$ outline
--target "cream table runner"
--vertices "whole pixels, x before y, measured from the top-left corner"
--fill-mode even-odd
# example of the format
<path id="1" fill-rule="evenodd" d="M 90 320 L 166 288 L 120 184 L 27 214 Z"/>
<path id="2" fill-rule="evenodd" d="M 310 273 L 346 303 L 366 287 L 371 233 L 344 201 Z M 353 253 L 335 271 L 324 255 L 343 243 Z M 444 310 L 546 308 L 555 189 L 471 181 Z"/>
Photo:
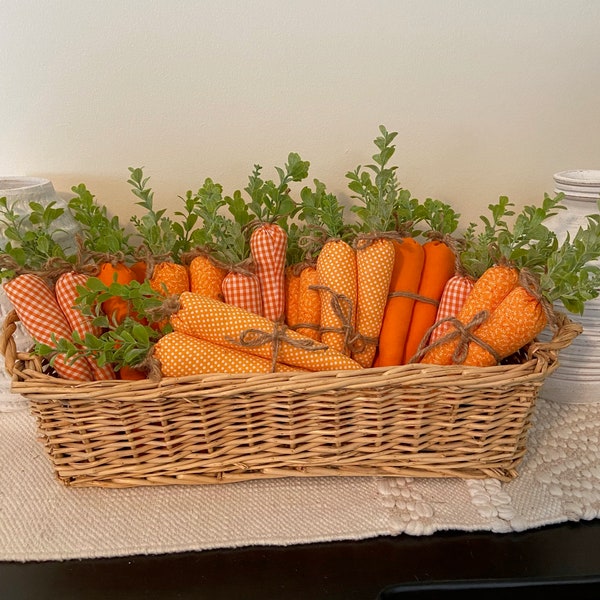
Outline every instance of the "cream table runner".
<path id="1" fill-rule="evenodd" d="M 442 530 L 510 532 L 524 530 L 548 524 L 598 518 L 600 513 L 600 404 L 563 404 L 539 398 L 528 440 L 528 451 L 517 478 L 507 484 L 492 480 L 393 478 L 292 478 L 203 486 L 177 486 L 113 489 L 91 488 L 66 488 L 56 480 L 41 443 L 36 438 L 35 420 L 29 413 L 25 398 L 9 393 L 9 382 L 0 363 L 0 514 L 0 561 L 35 561 L 166 553 L 254 545 L 284 545 L 339 540 L 353 540 L 396 534 L 427 535 Z"/>

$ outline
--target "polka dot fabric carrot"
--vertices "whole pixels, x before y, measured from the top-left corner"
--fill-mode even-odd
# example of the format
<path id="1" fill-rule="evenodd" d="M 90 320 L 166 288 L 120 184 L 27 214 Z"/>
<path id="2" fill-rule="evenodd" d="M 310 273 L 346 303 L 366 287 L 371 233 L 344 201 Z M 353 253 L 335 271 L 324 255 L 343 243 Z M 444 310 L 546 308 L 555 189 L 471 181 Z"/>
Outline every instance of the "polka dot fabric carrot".
<path id="1" fill-rule="evenodd" d="M 316 267 L 318 274 L 321 304 L 321 341 L 333 349 L 350 356 L 351 350 L 347 340 L 355 335 L 356 319 L 357 287 L 357 265 L 356 250 L 346 242 L 340 239 L 331 239 L 325 243 L 317 258 Z"/>
<path id="2" fill-rule="evenodd" d="M 174 330 L 220 345 L 253 354 L 269 360 L 273 359 L 273 344 L 274 323 L 269 319 L 231 305 L 197 294 L 185 293 L 180 296 L 180 309 L 170 318 Z M 326 370 L 359 369 L 360 365 L 347 356 L 333 349 L 317 344 L 313 340 L 288 329 L 283 332 L 290 341 L 280 338 L 277 356 L 278 362 L 312 371 Z"/>
<path id="3" fill-rule="evenodd" d="M 22 274 L 4 283 L 4 290 L 26 330 L 36 342 L 55 348 L 53 336 L 58 340 L 62 338 L 71 339 L 72 331 L 65 316 L 62 312 L 53 291 L 41 277 L 33 274 Z M 86 359 L 82 357 L 77 359 L 73 362 L 67 361 L 65 355 L 57 354 L 54 360 L 53 365 L 59 376 L 65 379 L 83 381 L 90 381 L 94 379 L 90 366 Z"/>
<path id="4" fill-rule="evenodd" d="M 388 295 L 394 264 L 395 252 L 392 240 L 383 237 L 373 240 L 367 238 L 358 240 L 356 252 L 357 264 L 357 306 L 356 327 L 357 333 L 360 337 L 360 346 L 352 352 L 352 357 L 365 368 L 371 367 L 374 360 Z"/>
<path id="5" fill-rule="evenodd" d="M 212 373 L 269 373 L 272 369 L 272 364 L 270 360 L 231 348 L 226 347 L 192 336 L 180 332 L 174 331 L 162 337 L 154 346 L 154 357 L 159 360 L 162 375 L 166 377 L 180 377 Z M 303 369 L 295 368 L 277 362 L 276 371 L 298 371 Z"/>

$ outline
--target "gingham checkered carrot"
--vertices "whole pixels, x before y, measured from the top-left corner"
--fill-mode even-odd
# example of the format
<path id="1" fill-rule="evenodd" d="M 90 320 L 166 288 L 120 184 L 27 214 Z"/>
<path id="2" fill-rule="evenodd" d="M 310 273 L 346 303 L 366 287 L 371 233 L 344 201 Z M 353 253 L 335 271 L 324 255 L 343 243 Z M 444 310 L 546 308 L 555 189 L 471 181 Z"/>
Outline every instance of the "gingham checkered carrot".
<path id="1" fill-rule="evenodd" d="M 170 318 L 174 330 L 223 346 L 272 360 L 275 343 L 273 337 L 279 328 L 270 320 L 235 306 L 200 295 L 187 292 L 180 296 L 180 309 Z M 311 371 L 349 369 L 357 369 L 361 366 L 349 357 L 333 349 L 320 344 L 289 329 L 285 329 L 279 339 L 277 361 L 292 366 L 307 369 Z"/>
<path id="2" fill-rule="evenodd" d="M 432 332 L 429 339 L 430 345 L 442 337 L 448 332 L 451 326 L 450 321 L 444 321 L 452 317 L 457 317 L 463 306 L 474 285 L 474 279 L 466 275 L 454 275 L 447 283 L 445 287 L 441 298 L 436 317 L 436 323 L 441 322 Z"/>
<path id="3" fill-rule="evenodd" d="M 155 344 L 153 356 L 160 361 L 161 372 L 164 377 L 177 377 L 213 373 L 267 373 L 272 371 L 272 364 L 270 360 L 239 350 L 222 346 L 178 331 L 174 331 L 164 336 Z M 299 368 L 277 363 L 275 371 L 280 372 L 305 370 Z"/>
<path id="4" fill-rule="evenodd" d="M 4 290 L 26 330 L 36 342 L 55 348 L 52 338 L 53 334 L 57 340 L 62 338 L 71 339 L 72 331 L 66 319 L 59 306 L 54 293 L 42 278 L 34 274 L 22 274 L 4 283 Z M 71 380 L 88 381 L 94 380 L 90 366 L 86 359 L 82 357 L 77 359 L 72 363 L 66 361 L 63 355 L 58 354 L 55 358 L 54 367 L 60 377 Z"/>
<path id="5" fill-rule="evenodd" d="M 251 252 L 256 268 L 256 273 L 260 282 L 263 309 L 262 313 L 265 317 L 275 321 L 279 320 L 285 315 L 285 266 L 287 235 L 284 229 L 276 223 L 263 223 L 253 230 L 250 236 L 249 243 Z"/>
<path id="6" fill-rule="evenodd" d="M 190 290 L 195 293 L 199 293 L 218 300 L 223 300 L 222 284 L 223 280 L 227 273 L 226 269 L 217 265 L 206 255 L 202 254 L 197 256 L 192 259 L 189 266 Z"/>
<path id="7" fill-rule="evenodd" d="M 321 302 L 320 293 L 318 289 L 319 277 L 315 266 L 309 265 L 303 268 L 299 276 L 298 287 L 297 306 L 296 331 L 301 334 L 317 341 L 321 339 L 320 327 L 321 319 Z"/>
<path id="8" fill-rule="evenodd" d="M 70 271 L 63 274 L 57 279 L 54 292 L 58 303 L 72 331 L 78 333 L 83 340 L 87 332 L 99 338 L 102 333 L 102 329 L 92 324 L 90 317 L 84 315 L 76 305 L 76 300 L 79 294 L 77 290 L 77 286 L 85 286 L 88 276 L 83 273 L 78 273 Z M 112 380 L 117 378 L 111 364 L 106 364 L 101 367 L 95 358 L 88 356 L 86 359 L 90 366 L 95 380 Z"/>
<path id="9" fill-rule="evenodd" d="M 374 240 L 359 238 L 356 251 L 357 263 L 357 315 L 356 328 L 360 343 L 351 356 L 365 368 L 372 367 L 375 356 L 385 308 L 387 302 L 394 263 L 395 255 L 394 245 L 390 239 L 382 237 Z"/>
<path id="10" fill-rule="evenodd" d="M 223 299 L 226 303 L 248 311 L 258 315 L 262 316 L 263 307 L 260 282 L 257 276 L 253 273 L 238 268 L 234 268 L 224 276 L 222 284 Z"/>
<path id="11" fill-rule="evenodd" d="M 325 243 L 317 258 L 316 268 L 318 273 L 319 279 L 321 306 L 321 338 L 322 342 L 339 352 L 350 355 L 352 351 L 347 342 L 355 335 L 356 319 L 357 287 L 357 272 L 356 251 L 346 242 L 340 239 L 331 239 Z"/>
<path id="12" fill-rule="evenodd" d="M 518 284 L 519 273 L 516 268 L 504 265 L 495 265 L 486 270 L 483 274 L 475 283 L 461 310 L 457 316 L 458 321 L 466 326 L 478 315 L 483 311 L 487 311 L 490 316 L 504 299 Z M 453 356 L 460 340 L 456 338 L 446 341 L 438 340 L 437 344 L 430 348 L 420 362 L 433 364 L 448 365 L 453 364 Z M 450 335 L 456 329 L 452 324 L 445 335 Z"/>

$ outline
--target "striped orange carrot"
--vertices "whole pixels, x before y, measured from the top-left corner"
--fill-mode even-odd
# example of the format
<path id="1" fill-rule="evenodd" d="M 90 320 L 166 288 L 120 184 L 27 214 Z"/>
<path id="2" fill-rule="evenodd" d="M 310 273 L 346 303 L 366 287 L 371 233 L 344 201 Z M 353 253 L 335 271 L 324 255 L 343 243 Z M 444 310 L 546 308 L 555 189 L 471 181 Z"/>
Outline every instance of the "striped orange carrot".
<path id="1" fill-rule="evenodd" d="M 72 339 L 72 331 L 56 299 L 54 292 L 42 278 L 34 274 L 27 273 L 19 275 L 3 284 L 4 289 L 21 322 L 31 337 L 37 342 L 56 349 L 53 336 L 58 340 L 63 339 Z M 61 354 L 57 354 L 54 359 L 53 366 L 60 377 L 71 380 L 88 381 L 93 380 L 93 375 L 88 362 L 84 357 L 79 357 L 73 363 Z"/>
<path id="2" fill-rule="evenodd" d="M 219 266 L 205 254 L 200 254 L 192 259 L 189 266 L 190 287 L 190 291 L 203 294 L 214 299 L 223 300 L 222 283 L 227 272 L 224 268 Z"/>
<path id="3" fill-rule="evenodd" d="M 491 315 L 505 298 L 518 285 L 519 273 L 516 268 L 505 265 L 494 265 L 486 270 L 476 281 L 461 310 L 457 316 L 458 320 L 465 326 L 469 325 L 474 318 L 484 311 Z M 449 365 L 454 362 L 453 357 L 459 343 L 458 337 L 446 341 L 440 340 L 428 350 L 420 362 L 434 364 Z M 449 336 L 455 332 L 456 328 L 451 325 L 445 335 Z"/>
<path id="4" fill-rule="evenodd" d="M 438 339 L 444 336 L 449 330 L 451 325 L 449 319 L 452 317 L 456 318 L 463 306 L 474 285 L 474 280 L 470 276 L 457 274 L 449 279 L 444 289 L 440 302 L 436 316 L 436 323 L 440 323 L 432 332 L 429 339 L 429 344 L 433 343 Z"/>
<path id="5" fill-rule="evenodd" d="M 263 315 L 263 307 L 260 282 L 258 278 L 254 273 L 238 268 L 234 268 L 225 275 L 222 284 L 222 288 L 223 298 L 226 303 L 240 308 L 261 316 Z"/>
<path id="6" fill-rule="evenodd" d="M 542 331 L 547 324 L 547 317 L 539 301 L 521 285 L 516 285 L 482 325 L 476 329 L 475 336 L 490 346 L 494 353 L 493 355 L 483 346 L 474 341 L 470 342 L 466 358 L 463 364 L 470 366 L 491 366 L 514 353 L 531 341 Z"/>
<path id="7" fill-rule="evenodd" d="M 352 350 L 348 345 L 349 337 L 354 337 L 356 322 L 357 285 L 357 266 L 356 251 L 346 242 L 340 239 L 331 239 L 324 244 L 317 258 L 316 268 L 318 272 L 321 304 L 321 340 L 329 347 L 339 352 L 350 355 Z"/>
<path id="8" fill-rule="evenodd" d="M 77 273 L 71 271 L 61 274 L 55 283 L 55 293 L 57 301 L 72 331 L 77 332 L 83 340 L 88 333 L 98 337 L 102 334 L 102 328 L 93 325 L 91 318 L 83 314 L 81 310 L 76 306 L 76 300 L 79 294 L 77 288 L 79 286 L 85 286 L 88 276 L 82 273 Z M 86 356 L 95 380 L 112 380 L 116 378 L 115 373 L 111 365 L 107 364 L 101 367 L 93 356 Z"/>
<path id="9" fill-rule="evenodd" d="M 419 287 L 418 296 L 423 298 L 416 301 L 412 313 L 411 320 L 404 350 L 403 363 L 407 363 L 414 356 L 427 332 L 435 322 L 439 301 L 448 280 L 455 274 L 456 258 L 452 249 L 444 242 L 437 240 L 430 240 L 423 245 L 425 259 Z"/>
<path id="10" fill-rule="evenodd" d="M 403 358 L 403 354 L 415 300 L 421 278 L 424 261 L 424 254 L 423 247 L 415 238 L 407 237 L 401 241 L 393 240 L 395 255 L 394 264 L 390 286 L 390 295 L 385 308 L 381 331 L 379 337 L 379 346 L 373 366 L 389 366 L 400 365 Z"/>
<path id="11" fill-rule="evenodd" d="M 319 277 L 316 267 L 312 265 L 307 265 L 302 270 L 298 278 L 297 315 L 295 326 L 297 332 L 317 341 L 321 339 L 320 327 L 321 303 L 320 292 L 318 291 Z"/>
<path id="12" fill-rule="evenodd" d="M 272 364 L 270 360 L 247 352 L 219 345 L 212 342 L 177 331 L 173 331 L 162 337 L 154 346 L 154 357 L 160 361 L 161 372 L 164 377 L 180 377 L 211 373 L 267 373 L 272 371 Z M 304 370 L 277 362 L 276 372 Z"/>
<path id="13" fill-rule="evenodd" d="M 392 241 L 388 238 L 382 237 L 374 240 L 362 239 L 358 240 L 356 252 L 357 268 L 357 305 L 356 328 L 360 343 L 352 353 L 352 357 L 365 368 L 371 367 L 374 360 L 386 304 L 394 265 L 395 251 Z"/>
<path id="14" fill-rule="evenodd" d="M 263 223 L 253 230 L 250 236 L 249 242 L 251 254 L 256 267 L 256 274 L 260 282 L 263 309 L 262 314 L 273 321 L 277 321 L 283 318 L 285 314 L 285 266 L 287 234 L 281 226 L 275 223 Z"/>
<path id="15" fill-rule="evenodd" d="M 275 343 L 273 336 L 277 327 L 271 320 L 235 306 L 197 294 L 186 292 L 179 297 L 180 309 L 170 318 L 174 330 L 223 346 L 246 352 L 272 361 Z M 312 371 L 347 369 L 359 369 L 360 365 L 344 354 L 316 342 L 289 329 L 285 329 L 278 339 L 279 345 L 276 358 L 278 362 Z"/>

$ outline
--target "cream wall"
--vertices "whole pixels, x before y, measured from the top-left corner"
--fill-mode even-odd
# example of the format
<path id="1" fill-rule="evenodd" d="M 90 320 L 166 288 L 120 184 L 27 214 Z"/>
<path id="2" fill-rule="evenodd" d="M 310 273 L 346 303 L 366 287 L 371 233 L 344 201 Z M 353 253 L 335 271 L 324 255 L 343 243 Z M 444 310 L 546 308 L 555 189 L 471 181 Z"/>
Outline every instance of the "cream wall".
<path id="1" fill-rule="evenodd" d="M 205 1 L 197 0 L 0 0 L 0 174 L 48 177 L 60 193 L 83 181 L 107 206 L 127 220 L 136 210 L 127 182 L 128 166 L 144 166 L 159 206 L 175 209 L 187 189 L 198 189 L 206 176 L 221 182 L 227 193 L 243 188 L 254 163 L 262 164 L 266 177 L 275 178 L 274 165 L 283 165 L 290 150 L 311 162 L 311 173 L 344 199 L 347 195 L 346 172 L 370 160 L 379 123 L 398 133 L 395 159 L 401 183 L 419 198 L 433 197 L 452 203 L 468 223 L 504 194 L 517 204 L 536 203 L 553 190 L 552 173 L 573 168 L 600 168 L 600 0 L 304 0 Z"/>

